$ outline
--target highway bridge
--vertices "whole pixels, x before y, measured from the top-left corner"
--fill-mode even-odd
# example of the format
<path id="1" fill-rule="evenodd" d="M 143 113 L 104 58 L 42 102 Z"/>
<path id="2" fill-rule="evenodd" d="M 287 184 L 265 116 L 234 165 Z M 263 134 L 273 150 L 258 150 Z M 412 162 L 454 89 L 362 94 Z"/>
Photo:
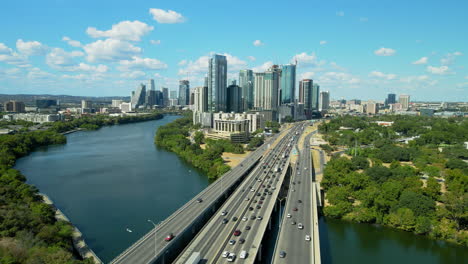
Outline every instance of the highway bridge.
<path id="1" fill-rule="evenodd" d="M 270 224 L 270 217 L 277 202 L 278 195 L 283 186 L 283 181 L 291 174 L 290 161 L 290 154 L 303 130 L 304 124 L 298 123 L 272 138 L 262 146 L 248 156 L 243 162 L 221 177 L 145 235 L 114 259 L 111 263 L 130 263 L 134 264 L 145 263 L 185 263 L 194 252 L 199 252 L 204 263 L 224 263 L 228 261 L 225 252 L 236 254 L 236 262 L 253 263 L 261 247 L 262 238 Z M 313 237 L 315 231 L 312 227 L 315 219 L 313 215 L 306 216 L 316 204 L 312 199 L 303 198 L 303 207 L 312 207 L 299 211 L 306 221 L 304 233 L 310 232 L 313 241 L 301 241 L 309 245 L 320 242 Z M 314 197 L 309 193 L 314 190 L 311 176 L 310 184 L 305 182 L 308 177 L 304 176 L 304 183 L 298 184 L 292 184 L 288 196 L 287 206 L 295 204 L 289 201 L 292 193 L 297 193 L 297 197 Z M 310 146 L 307 145 L 309 151 L 299 151 L 299 164 L 306 166 L 303 175 L 312 175 L 310 152 Z M 305 251 L 299 250 L 304 255 L 303 259 L 312 259 L 315 254 L 314 250 Z M 168 242 L 164 238 L 169 234 L 173 234 L 174 238 Z M 277 263 L 320 263 L 318 262 L 291 262 L 287 261 Z M 241 260 L 240 255 L 241 251 L 245 251 L 246 258 Z M 300 171 L 297 166 L 293 168 L 293 173 Z M 292 254 L 287 254 L 286 259 L 290 259 Z M 291 180 L 297 176 L 293 174 Z M 282 242 L 281 237 L 277 245 Z M 296 192 L 291 191 L 295 187 Z"/>

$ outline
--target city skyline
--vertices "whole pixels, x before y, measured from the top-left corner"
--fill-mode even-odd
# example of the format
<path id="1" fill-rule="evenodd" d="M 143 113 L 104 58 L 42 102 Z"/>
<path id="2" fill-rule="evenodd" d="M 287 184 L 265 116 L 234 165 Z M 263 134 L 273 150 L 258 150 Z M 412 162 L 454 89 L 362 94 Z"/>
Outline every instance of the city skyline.
<path id="1" fill-rule="evenodd" d="M 293 7 L 272 8 L 268 18 L 255 12 L 262 3 L 250 3 L 251 9 L 243 9 L 241 3 L 228 5 L 229 13 L 242 13 L 244 20 L 234 23 L 210 1 L 194 4 L 182 0 L 158 6 L 142 1 L 133 1 L 131 5 L 117 0 L 111 15 L 90 11 L 88 0 L 73 4 L 63 2 L 43 4 L 32 1 L 13 2 L 6 3 L 1 12 L 4 24 L 16 17 L 20 5 L 26 2 L 30 8 L 22 10 L 23 20 L 15 20 L 15 27 L 5 27 L 0 42 L 0 91 L 7 94 L 34 93 L 104 96 L 115 95 L 126 95 L 140 83 L 151 78 L 155 79 L 157 91 L 163 86 L 173 90 L 178 90 L 179 80 L 189 80 L 192 87 L 202 86 L 207 72 L 209 58 L 216 53 L 227 56 L 227 79 L 238 79 L 239 70 L 251 69 L 255 72 L 263 72 L 274 64 L 283 65 L 298 62 L 294 91 L 297 96 L 300 79 L 312 79 L 331 94 L 331 99 L 355 98 L 384 100 L 389 93 L 410 94 L 413 101 L 466 101 L 468 88 L 468 62 L 466 56 L 467 37 L 457 25 L 467 20 L 463 13 L 465 3 L 459 3 L 455 6 L 440 3 L 406 4 L 403 11 L 397 3 L 389 9 L 384 5 L 367 7 L 361 2 L 338 1 L 332 4 L 300 2 L 301 8 Z M 312 8 L 319 11 L 314 18 L 315 24 L 300 16 Z M 282 25 L 273 30 L 267 28 L 273 19 L 281 17 Z M 439 19 L 435 20 L 428 10 L 438 10 Z M 217 36 L 206 34 L 207 30 L 216 31 Z M 86 14 L 86 21 L 79 16 Z M 252 30 L 244 32 L 249 25 Z M 97 10 L 104 4 L 99 2 Z M 209 18 L 208 13 L 216 13 Z"/>

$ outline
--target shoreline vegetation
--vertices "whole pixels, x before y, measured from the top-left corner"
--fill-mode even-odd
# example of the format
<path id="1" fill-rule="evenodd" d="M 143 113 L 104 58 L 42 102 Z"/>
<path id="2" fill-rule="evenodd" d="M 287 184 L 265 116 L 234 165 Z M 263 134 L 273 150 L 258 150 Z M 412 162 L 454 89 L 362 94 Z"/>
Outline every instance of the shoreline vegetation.
<path id="1" fill-rule="evenodd" d="M 49 124 L 45 130 L 32 131 L 22 130 L 18 134 L 6 135 L 0 135 L 0 263 L 4 264 L 29 263 L 37 263 L 60 264 L 64 263 L 81 264 L 90 264 L 95 262 L 91 259 L 77 260 L 78 255 L 72 244 L 73 227 L 69 222 L 56 220 L 54 207 L 45 203 L 37 188 L 26 183 L 26 177 L 13 167 L 17 159 L 25 156 L 40 147 L 66 143 L 66 138 L 62 133 L 79 128 L 83 130 L 95 130 L 105 126 L 138 122 L 161 119 L 163 115 L 159 113 L 152 113 L 146 115 L 119 117 L 93 116 L 78 118 L 68 121 L 61 121 Z M 31 126 L 34 124 L 27 122 L 21 122 L 21 125 Z M 2 121 L 2 125 L 9 124 Z"/>
<path id="2" fill-rule="evenodd" d="M 225 173 L 230 170 L 230 166 L 226 165 L 222 157 L 222 152 L 227 152 L 237 154 L 243 154 L 245 150 L 243 145 L 232 143 L 228 140 L 216 140 L 205 138 L 203 132 L 197 130 L 201 127 L 197 125 L 193 125 L 191 112 L 187 112 L 182 118 L 177 119 L 172 122 L 158 128 L 155 137 L 155 144 L 159 147 L 175 153 L 184 160 L 190 164 L 206 173 L 210 180 L 215 180 Z M 252 150 L 263 144 L 263 137 L 253 137 L 245 149 Z M 199 146 L 204 143 L 203 149 Z"/>
<path id="3" fill-rule="evenodd" d="M 319 131 L 330 145 L 320 145 L 329 154 L 339 148 L 347 147 L 347 153 L 339 155 L 333 155 L 324 170 L 324 177 L 321 185 L 325 192 L 325 205 L 323 212 L 328 217 L 363 223 L 378 224 L 468 247 L 468 162 L 468 150 L 463 145 L 468 139 L 468 119 L 460 118 L 443 119 L 439 118 L 395 116 L 364 117 L 342 116 L 319 125 Z M 377 125 L 376 121 L 390 121 L 394 122 L 391 126 L 385 127 Z M 413 138 L 406 145 L 404 139 Z"/>

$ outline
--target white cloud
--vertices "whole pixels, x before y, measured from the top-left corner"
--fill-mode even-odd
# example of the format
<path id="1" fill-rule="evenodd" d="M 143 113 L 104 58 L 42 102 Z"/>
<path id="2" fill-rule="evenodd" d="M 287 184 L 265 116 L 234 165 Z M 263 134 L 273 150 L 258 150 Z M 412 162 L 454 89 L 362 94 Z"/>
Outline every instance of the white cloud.
<path id="1" fill-rule="evenodd" d="M 142 58 L 137 56 L 133 56 L 132 60 L 121 60 L 119 65 L 122 65 L 117 68 L 121 71 L 136 70 L 136 69 L 141 70 L 158 70 L 167 68 L 167 64 L 164 63 L 156 59 L 148 58 Z"/>
<path id="2" fill-rule="evenodd" d="M 95 42 L 88 44 L 83 47 L 86 52 L 87 56 L 87 60 L 90 62 L 105 61 L 111 61 L 131 59 L 134 56 L 138 55 L 143 50 L 140 48 L 135 46 L 128 42 L 115 39 L 107 39 L 105 40 L 98 40 Z"/>
<path id="3" fill-rule="evenodd" d="M 382 47 L 381 48 L 373 52 L 377 55 L 380 56 L 391 56 L 395 55 L 396 51 L 396 50 L 390 48 L 386 48 Z"/>
<path id="4" fill-rule="evenodd" d="M 62 78 L 66 79 L 83 80 L 87 79 L 88 77 L 88 76 L 84 74 L 70 75 L 65 74 L 61 76 Z"/>
<path id="5" fill-rule="evenodd" d="M 15 52 L 10 48 L 8 48 L 5 44 L 1 43 L 0 44 L 0 62 L 6 62 L 4 63 L 15 65 L 19 67 L 29 67 L 32 65 L 30 65 L 26 55 Z"/>
<path id="6" fill-rule="evenodd" d="M 441 64 L 444 65 L 450 65 L 454 62 L 456 57 L 458 56 L 462 56 L 463 54 L 461 52 L 457 51 L 455 52 L 446 54 L 441 60 Z"/>
<path id="7" fill-rule="evenodd" d="M 360 79 L 348 73 L 338 72 L 327 72 L 318 78 L 318 83 L 321 84 L 328 84 L 333 85 L 333 84 L 337 85 L 350 84 L 358 84 L 362 81 Z"/>
<path id="8" fill-rule="evenodd" d="M 103 73 L 108 71 L 108 67 L 102 64 L 95 66 L 84 63 L 80 63 L 76 62 L 74 58 L 84 56 L 84 53 L 80 51 L 67 52 L 60 48 L 54 48 L 46 57 L 46 63 L 52 68 L 61 71 L 68 71 L 72 72 L 77 71 L 93 72 L 98 73 Z"/>
<path id="9" fill-rule="evenodd" d="M 449 67 L 444 65 L 442 66 L 438 67 L 432 66 L 428 66 L 426 70 L 432 74 L 439 75 L 444 75 L 450 73 L 449 71 Z"/>
<path id="10" fill-rule="evenodd" d="M 168 24 L 181 23 L 185 21 L 185 19 L 181 14 L 171 10 L 167 10 L 167 11 L 161 9 L 151 8 L 150 8 L 149 12 L 153 15 L 153 19 L 157 21 L 159 23 L 164 23 Z"/>
<path id="11" fill-rule="evenodd" d="M 73 40 L 66 36 L 65 35 L 62 39 L 62 41 L 63 41 L 67 42 L 70 46 L 75 47 L 82 47 L 82 46 L 81 42 L 74 40 Z"/>
<path id="12" fill-rule="evenodd" d="M 185 67 L 178 70 L 178 75 L 185 75 L 190 74 L 188 75 L 195 76 L 201 74 L 206 74 L 208 71 L 208 67 L 211 56 L 207 55 L 199 57 L 196 61 L 183 60 L 178 64 Z M 235 72 L 247 67 L 247 62 L 240 59 L 239 58 L 227 53 L 221 54 L 222 55 L 226 56 L 228 67 L 228 71 L 231 73 Z M 202 77 L 198 76 L 200 79 Z M 210 54 L 214 54 L 213 52 Z"/>
<path id="13" fill-rule="evenodd" d="M 336 63 L 335 62 L 331 62 L 329 63 L 332 68 L 336 70 L 342 71 L 346 71 L 346 68 L 340 66 Z"/>
<path id="14" fill-rule="evenodd" d="M 301 80 L 306 79 L 311 79 L 315 76 L 315 72 L 305 72 L 300 75 Z"/>
<path id="15" fill-rule="evenodd" d="M 247 67 L 247 62 L 240 59 L 239 58 L 227 53 L 222 54 L 222 55 L 226 56 L 228 67 L 228 71 L 232 72 L 236 72 Z"/>
<path id="16" fill-rule="evenodd" d="M 122 21 L 117 24 L 113 25 L 111 29 L 106 31 L 102 31 L 97 29 L 93 27 L 88 27 L 86 31 L 88 35 L 94 38 L 109 38 L 121 40 L 132 41 L 140 41 L 141 37 L 147 34 L 155 28 L 144 23 L 136 20 L 134 21 Z"/>
<path id="17" fill-rule="evenodd" d="M 10 54 L 12 53 L 12 49 L 8 48 L 5 44 L 0 42 L 0 54 Z"/>
<path id="18" fill-rule="evenodd" d="M 337 14 L 335 15 L 343 17 L 345 15 L 344 11 L 339 11 L 335 13 Z"/>
<path id="19" fill-rule="evenodd" d="M 323 40 L 319 42 L 321 44 L 319 45 L 323 45 L 327 44 L 327 41 L 326 40 Z"/>
<path id="20" fill-rule="evenodd" d="M 21 69 L 19 68 L 15 68 L 1 69 L 0 67 L 0 77 L 5 77 L 15 79 L 19 78 L 21 74 Z"/>
<path id="21" fill-rule="evenodd" d="M 256 58 L 253 56 L 248 56 L 247 58 L 251 61 L 256 61 Z"/>
<path id="22" fill-rule="evenodd" d="M 48 50 L 47 46 L 46 46 L 41 43 L 37 41 L 23 41 L 22 39 L 18 39 L 16 43 L 17 50 L 22 54 L 26 55 L 27 56 L 40 55 L 44 55 L 47 51 Z"/>
<path id="23" fill-rule="evenodd" d="M 423 57 L 413 62 L 412 64 L 419 65 L 423 64 L 427 64 L 428 60 L 428 57 Z"/>
<path id="24" fill-rule="evenodd" d="M 187 60 L 183 60 L 178 63 L 179 66 L 183 66 L 187 64 L 188 63 Z"/>
<path id="25" fill-rule="evenodd" d="M 48 72 L 43 71 L 40 69 L 36 67 L 35 68 L 31 68 L 28 72 L 27 77 L 30 79 L 48 79 L 52 77 L 54 77 L 54 75 Z"/>
<path id="26" fill-rule="evenodd" d="M 429 80 L 429 76 L 425 75 L 421 75 L 419 76 L 411 76 L 400 78 L 400 82 L 407 83 L 413 83 L 418 82 L 425 81 Z"/>
<path id="27" fill-rule="evenodd" d="M 368 22 L 368 18 L 366 17 L 360 17 L 359 20 L 361 22 Z"/>
<path id="28" fill-rule="evenodd" d="M 315 53 L 311 53 L 310 55 L 305 52 L 302 53 L 298 54 L 297 54 L 291 59 L 291 63 L 295 63 L 297 60 L 298 65 L 301 67 L 316 66 L 320 66 L 325 64 L 327 62 L 323 60 L 321 61 L 319 61 Z"/>
<path id="29" fill-rule="evenodd" d="M 253 43 L 254 46 L 258 47 L 264 45 L 264 43 L 260 40 L 255 40 Z"/>
<path id="30" fill-rule="evenodd" d="M 146 75 L 144 72 L 140 71 L 133 71 L 131 72 L 125 72 L 120 74 L 120 77 L 128 79 L 132 79 L 136 80 L 143 79 L 144 75 L 145 77 Z"/>
<path id="31" fill-rule="evenodd" d="M 150 40 L 150 43 L 154 45 L 158 45 L 161 44 L 161 40 Z"/>
<path id="32" fill-rule="evenodd" d="M 263 64 L 253 68 L 253 72 L 263 72 L 270 68 L 272 65 L 273 67 L 273 63 L 272 61 L 268 61 L 264 63 Z"/>
<path id="33" fill-rule="evenodd" d="M 390 80 L 392 80 L 396 78 L 397 76 L 394 74 L 387 74 L 377 71 L 372 71 L 369 75 L 369 76 L 374 77 Z"/>

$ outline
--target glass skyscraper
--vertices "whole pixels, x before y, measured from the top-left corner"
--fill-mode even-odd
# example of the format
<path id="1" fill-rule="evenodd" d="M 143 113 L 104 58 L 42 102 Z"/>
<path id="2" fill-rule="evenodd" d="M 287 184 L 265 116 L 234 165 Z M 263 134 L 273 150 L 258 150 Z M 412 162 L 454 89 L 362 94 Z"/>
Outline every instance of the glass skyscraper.
<path id="1" fill-rule="evenodd" d="M 227 60 L 225 56 L 216 54 L 209 60 L 208 83 L 208 112 L 219 112 L 221 111 L 226 112 L 227 108 Z"/>
<path id="2" fill-rule="evenodd" d="M 280 103 L 281 105 L 285 104 L 294 103 L 295 95 L 296 70 L 296 65 L 292 64 L 288 64 L 290 65 L 283 65 L 281 69 L 281 81 L 280 85 L 281 93 Z"/>
<path id="3" fill-rule="evenodd" d="M 312 97 L 311 95 L 312 103 L 312 110 L 314 111 L 318 111 L 319 109 L 319 98 L 320 86 L 318 84 L 314 83 L 313 82 L 312 91 Z"/>
<path id="4" fill-rule="evenodd" d="M 187 105 L 189 104 L 190 94 L 189 81 L 187 80 L 180 80 L 179 83 L 179 100 L 178 104 L 181 105 Z"/>
<path id="5" fill-rule="evenodd" d="M 246 70 L 240 70 L 239 75 L 239 85 L 242 89 L 242 93 L 243 107 L 244 111 L 248 110 L 253 109 L 254 101 L 254 80 L 253 71 L 249 69 L 244 69 Z"/>

